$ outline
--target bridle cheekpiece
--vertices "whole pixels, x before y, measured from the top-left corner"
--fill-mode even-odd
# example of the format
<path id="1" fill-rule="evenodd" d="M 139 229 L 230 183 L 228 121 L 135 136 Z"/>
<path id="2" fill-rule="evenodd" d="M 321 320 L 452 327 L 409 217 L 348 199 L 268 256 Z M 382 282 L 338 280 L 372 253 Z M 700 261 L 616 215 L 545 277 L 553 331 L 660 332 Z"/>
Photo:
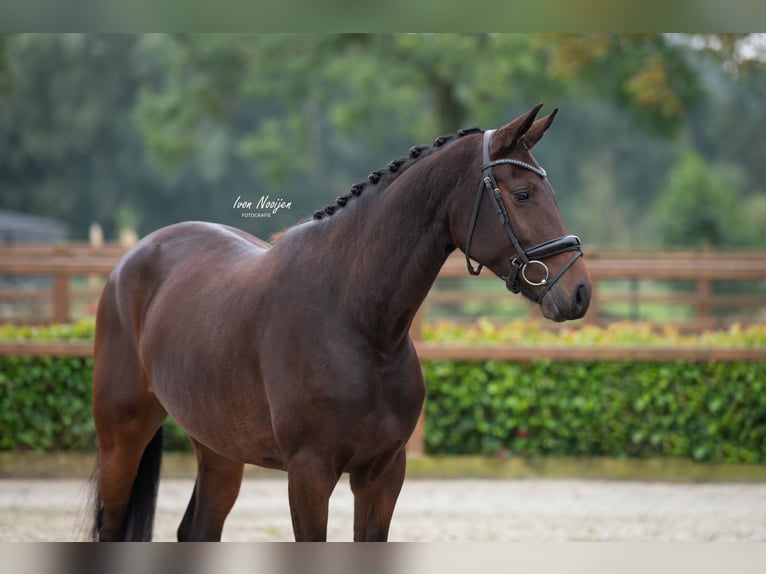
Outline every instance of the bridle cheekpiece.
<path id="1" fill-rule="evenodd" d="M 479 275 L 484 265 L 480 263 L 474 268 L 470 256 L 470 245 L 477 221 L 482 199 L 486 193 L 495 211 L 499 221 L 509 238 L 515 251 L 509 259 L 511 264 L 510 272 L 505 277 L 493 270 L 497 276 L 505 281 L 507 289 L 514 293 L 521 292 L 530 299 L 539 303 L 544 296 L 579 257 L 583 256 L 580 239 L 574 235 L 566 235 L 543 242 L 527 249 L 523 249 L 511 226 L 510 219 L 492 170 L 495 165 L 510 164 L 530 171 L 545 179 L 547 174 L 544 169 L 516 159 L 504 159 L 490 160 L 489 153 L 490 141 L 495 130 L 487 130 L 483 136 L 482 154 L 483 158 L 482 178 L 478 188 L 467 236 L 465 253 L 468 271 L 472 275 Z M 572 256 L 551 279 L 548 267 L 542 260 L 569 251 L 574 252 Z M 533 281 L 528 278 L 527 270 L 533 266 L 538 266 L 545 276 L 541 280 Z M 529 287 L 543 287 L 539 294 L 535 294 Z"/>

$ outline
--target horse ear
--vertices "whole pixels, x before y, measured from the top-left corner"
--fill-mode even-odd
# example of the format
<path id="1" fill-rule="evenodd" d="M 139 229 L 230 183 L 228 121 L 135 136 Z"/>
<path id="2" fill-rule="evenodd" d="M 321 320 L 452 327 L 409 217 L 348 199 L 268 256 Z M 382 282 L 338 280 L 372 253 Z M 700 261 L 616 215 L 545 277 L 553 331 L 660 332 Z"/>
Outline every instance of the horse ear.
<path id="1" fill-rule="evenodd" d="M 551 126 L 558 112 L 558 107 L 552 113 L 545 117 L 535 121 L 523 137 L 523 142 L 526 146 L 528 150 L 531 150 L 542 137 L 547 129 Z"/>
<path id="2" fill-rule="evenodd" d="M 508 154 L 513 149 L 532 126 L 539 111 L 544 105 L 540 103 L 527 113 L 518 117 L 506 125 L 498 129 L 492 138 L 492 143 L 490 151 L 490 157 L 496 157 Z"/>

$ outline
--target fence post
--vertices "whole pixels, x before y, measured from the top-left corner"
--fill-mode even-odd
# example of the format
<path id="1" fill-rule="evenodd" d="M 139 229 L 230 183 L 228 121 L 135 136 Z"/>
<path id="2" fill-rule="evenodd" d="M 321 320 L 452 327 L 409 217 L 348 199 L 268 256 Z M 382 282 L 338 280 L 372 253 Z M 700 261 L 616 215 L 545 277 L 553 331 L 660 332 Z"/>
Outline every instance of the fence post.
<path id="1" fill-rule="evenodd" d="M 712 281 L 709 279 L 700 279 L 697 281 L 696 296 L 696 310 L 697 318 L 704 321 L 710 318 L 711 311 Z"/>
<path id="2" fill-rule="evenodd" d="M 598 324 L 599 302 L 599 296 L 598 281 L 595 279 L 591 279 L 591 296 L 589 308 L 582 320 L 584 324 L 590 325 L 594 325 Z"/>
<path id="3" fill-rule="evenodd" d="M 57 323 L 66 323 L 70 322 L 69 309 L 70 304 L 69 287 L 69 277 L 64 271 L 59 271 L 54 274 L 53 283 L 53 320 Z"/>
<path id="4" fill-rule="evenodd" d="M 103 248 L 104 242 L 103 230 L 100 224 L 94 222 L 91 225 L 89 231 L 89 244 L 91 248 L 95 250 Z M 88 277 L 88 287 L 95 288 L 99 285 L 99 276 L 95 274 L 90 274 Z"/>

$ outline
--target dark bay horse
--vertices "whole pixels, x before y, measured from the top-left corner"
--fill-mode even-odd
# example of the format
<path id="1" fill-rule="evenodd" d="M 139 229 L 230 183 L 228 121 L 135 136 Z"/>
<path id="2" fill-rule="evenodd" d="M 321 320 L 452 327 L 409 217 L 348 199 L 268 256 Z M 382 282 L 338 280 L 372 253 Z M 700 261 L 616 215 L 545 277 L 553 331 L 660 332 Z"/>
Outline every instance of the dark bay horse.
<path id="1" fill-rule="evenodd" d="M 484 265 L 504 280 L 509 289 L 538 302 L 544 317 L 556 321 L 581 318 L 588 308 L 591 288 L 578 238 L 567 234 L 546 174 L 529 152 L 553 121 L 555 113 L 535 121 L 541 105 L 497 130 L 482 132 L 474 127 L 437 139 L 433 146 L 418 147 L 353 187 L 333 205 L 281 234 L 271 245 L 235 228 L 193 221 L 163 228 L 142 239 L 115 267 L 101 296 L 96 323 L 93 410 L 98 439 L 94 540 L 151 540 L 161 457 L 163 421 L 170 415 L 188 434 L 196 452 L 198 472 L 191 499 L 178 530 L 178 540 L 219 540 L 226 517 L 238 496 L 245 463 L 287 470 L 289 502 L 296 541 L 326 540 L 329 497 L 342 473 L 349 473 L 354 499 L 354 540 L 385 541 L 405 472 L 405 445 L 419 417 L 426 390 L 409 331 L 412 320 L 448 255 L 457 248 L 465 252 L 470 272 L 478 273 Z"/>

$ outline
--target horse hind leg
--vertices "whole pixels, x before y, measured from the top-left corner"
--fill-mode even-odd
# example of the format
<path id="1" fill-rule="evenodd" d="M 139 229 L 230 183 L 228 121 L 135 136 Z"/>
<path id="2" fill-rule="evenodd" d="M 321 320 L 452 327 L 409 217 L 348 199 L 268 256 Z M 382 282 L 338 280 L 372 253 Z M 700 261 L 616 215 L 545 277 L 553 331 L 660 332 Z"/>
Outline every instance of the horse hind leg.
<path id="1" fill-rule="evenodd" d="M 158 481 L 162 452 L 162 426 L 166 413 L 149 388 L 133 344 L 128 340 L 117 321 L 112 321 L 106 305 L 97 320 L 96 349 L 94 361 L 93 413 L 98 443 L 98 459 L 95 483 L 93 539 L 106 541 L 151 539 Z"/>
<path id="2" fill-rule="evenodd" d="M 245 464 L 225 458 L 192 438 L 197 459 L 198 471 L 193 493 L 182 521 L 178 529 L 177 536 L 179 541 L 220 541 L 224 523 L 239 494 Z"/>
<path id="3" fill-rule="evenodd" d="M 101 417 L 97 416 L 97 431 L 99 442 L 98 455 L 95 538 L 102 541 L 135 540 L 151 540 L 152 528 L 162 454 L 162 427 L 163 415 L 147 413 L 142 416 L 137 416 L 124 419 L 113 419 L 106 427 Z"/>

